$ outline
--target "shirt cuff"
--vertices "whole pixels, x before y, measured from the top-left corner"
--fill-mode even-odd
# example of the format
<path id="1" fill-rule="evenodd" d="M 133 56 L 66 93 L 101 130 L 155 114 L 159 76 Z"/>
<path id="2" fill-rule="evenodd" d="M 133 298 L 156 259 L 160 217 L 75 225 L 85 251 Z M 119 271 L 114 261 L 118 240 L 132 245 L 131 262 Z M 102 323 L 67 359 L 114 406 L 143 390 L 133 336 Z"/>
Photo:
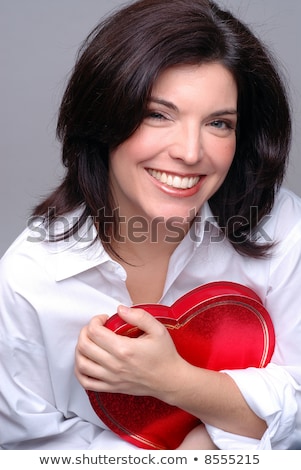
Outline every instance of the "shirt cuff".
<path id="1" fill-rule="evenodd" d="M 259 450 L 271 450 L 271 443 L 269 438 L 268 429 L 263 436 L 261 440 L 254 439 L 229 433 L 209 425 L 206 425 L 206 429 L 212 440 L 217 447 L 222 450 L 246 450 L 250 451 Z"/>
<path id="2" fill-rule="evenodd" d="M 260 440 L 250 438 L 226 432 L 213 426 L 206 425 L 207 430 L 212 440 L 219 449 L 228 450 L 260 450 L 283 449 L 289 448 L 290 442 L 295 429 L 298 406 L 296 398 L 296 392 L 299 388 L 291 375 L 282 367 L 270 363 L 266 368 L 260 369 L 254 368 L 250 368 L 242 370 L 233 370 L 221 371 L 231 377 L 239 388 L 247 403 L 257 416 L 266 421 L 268 428 Z"/>

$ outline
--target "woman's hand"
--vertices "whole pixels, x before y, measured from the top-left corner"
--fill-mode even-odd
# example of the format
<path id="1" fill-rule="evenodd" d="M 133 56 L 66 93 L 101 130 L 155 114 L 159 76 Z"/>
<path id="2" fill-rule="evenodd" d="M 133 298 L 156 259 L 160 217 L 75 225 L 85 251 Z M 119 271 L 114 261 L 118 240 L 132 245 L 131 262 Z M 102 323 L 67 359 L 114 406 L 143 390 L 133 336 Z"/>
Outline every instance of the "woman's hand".
<path id="1" fill-rule="evenodd" d="M 117 312 L 123 320 L 132 325 L 137 327 L 144 332 L 140 337 L 134 338 L 118 335 L 104 326 L 108 316 L 102 315 L 92 318 L 88 325 L 83 328 L 80 334 L 76 350 L 76 356 L 75 373 L 82 386 L 86 389 L 101 392 L 110 392 L 125 393 L 135 395 L 148 395 L 164 400 L 165 392 L 170 394 L 175 387 L 176 373 L 178 367 L 185 362 L 179 355 L 167 330 L 161 323 L 143 309 L 120 306 Z"/>
<path id="2" fill-rule="evenodd" d="M 205 424 L 200 424 L 191 431 L 190 431 L 181 444 L 177 449 L 188 450 L 216 450 L 218 449 L 213 442 L 210 437 L 204 425 Z"/>
<path id="3" fill-rule="evenodd" d="M 234 434 L 260 439 L 267 428 L 267 424 L 255 414 L 246 402 L 238 387 L 228 374 L 199 368 L 190 364 L 178 354 L 172 339 L 164 325 L 147 312 L 140 308 L 131 308 L 120 306 L 117 311 L 123 320 L 144 332 L 140 337 L 134 338 L 118 335 L 104 326 L 108 316 L 102 315 L 94 318 L 81 331 L 76 349 L 76 357 L 75 372 L 80 383 L 85 389 L 100 392 L 124 393 L 132 395 L 151 396 L 182 409 L 195 416 L 201 421 Z M 186 439 L 193 439 L 194 433 Z"/>

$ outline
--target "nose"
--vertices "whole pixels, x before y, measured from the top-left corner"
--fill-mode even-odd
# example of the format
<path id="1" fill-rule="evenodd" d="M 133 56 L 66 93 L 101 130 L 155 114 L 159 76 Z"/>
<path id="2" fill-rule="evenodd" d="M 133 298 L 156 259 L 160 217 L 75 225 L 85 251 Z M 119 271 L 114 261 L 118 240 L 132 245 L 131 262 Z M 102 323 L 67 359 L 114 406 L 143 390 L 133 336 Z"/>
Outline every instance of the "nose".
<path id="1" fill-rule="evenodd" d="M 186 123 L 188 124 L 183 124 L 176 129 L 175 130 L 173 141 L 170 146 L 169 151 L 171 158 L 176 159 L 182 160 L 185 164 L 189 165 L 193 165 L 197 163 L 201 160 L 203 151 L 202 150 L 201 133 L 201 129 L 199 123 Z"/>

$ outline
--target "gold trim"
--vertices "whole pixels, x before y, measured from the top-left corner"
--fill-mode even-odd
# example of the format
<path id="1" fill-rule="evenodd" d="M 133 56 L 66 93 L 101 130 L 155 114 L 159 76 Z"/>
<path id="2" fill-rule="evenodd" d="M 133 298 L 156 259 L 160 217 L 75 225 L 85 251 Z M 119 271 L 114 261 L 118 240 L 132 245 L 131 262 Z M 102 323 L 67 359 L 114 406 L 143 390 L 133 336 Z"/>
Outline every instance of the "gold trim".
<path id="1" fill-rule="evenodd" d="M 233 297 L 242 297 L 241 295 L 232 293 L 230 294 L 225 294 L 224 297 L 232 297 L 231 299 L 212 302 L 215 298 L 220 299 L 221 295 L 216 296 L 209 299 L 202 300 L 199 304 L 194 305 L 184 313 L 178 319 L 174 319 L 177 324 L 168 323 L 164 323 L 167 328 L 175 330 L 175 329 L 179 329 L 188 323 L 196 316 L 214 307 L 222 306 L 231 304 L 245 307 L 247 309 L 257 317 L 262 328 L 264 342 L 262 356 L 258 367 L 263 368 L 267 358 L 270 343 L 269 338 L 269 334 L 267 324 L 262 314 L 253 306 L 246 303 L 241 300 L 233 299 Z M 123 425 L 117 422 L 109 413 L 101 402 L 100 397 L 101 393 L 97 393 L 95 398 L 97 399 L 98 404 L 108 419 L 121 431 L 130 437 L 141 443 L 149 446 L 154 449 L 161 450 L 166 450 L 164 447 L 158 446 L 142 436 L 132 432 Z M 255 299 L 249 298 L 250 300 L 264 309 L 263 305 Z M 133 327 L 126 332 L 126 334 L 130 334 L 139 329 Z M 181 317 L 188 315 L 184 322 L 180 323 Z M 204 303 L 208 303 L 210 301 L 210 305 L 203 305 Z M 201 305 L 201 309 L 197 308 Z M 193 312 L 190 316 L 189 312 Z M 161 316 L 157 318 L 160 320 Z M 118 332 L 119 328 L 115 331 Z"/>
<path id="2" fill-rule="evenodd" d="M 121 431 L 125 434 L 135 439 L 135 440 L 140 442 L 146 444 L 156 450 L 169 450 L 164 447 L 156 445 L 154 443 L 138 434 L 134 433 L 128 429 L 123 425 L 116 421 L 114 417 L 109 413 L 102 403 L 101 404 L 100 397 L 101 393 L 96 393 L 95 395 L 96 401 L 97 399 L 98 404 L 104 413 L 107 418 Z"/>
<path id="3" fill-rule="evenodd" d="M 211 302 L 215 298 L 220 299 L 221 295 L 206 300 L 202 300 L 199 304 L 196 304 L 192 307 L 186 311 L 177 319 L 169 319 L 174 321 L 177 323 L 168 322 L 169 318 L 164 316 L 164 324 L 168 329 L 173 330 L 177 330 L 181 328 L 191 321 L 195 317 L 204 312 L 214 307 L 229 305 L 229 304 L 234 305 L 242 306 L 252 312 L 258 319 L 261 325 L 264 339 L 264 343 L 262 357 L 258 368 L 263 368 L 267 357 L 270 343 L 269 339 L 268 328 L 265 320 L 261 313 L 254 307 L 240 300 L 233 299 L 225 300 L 219 300 L 215 302 Z M 125 334 L 129 335 L 138 329 L 134 327 L 127 330 Z M 259 303 L 257 300 L 250 298 L 251 301 L 255 303 L 264 308 L 263 304 Z M 226 297 L 235 296 L 241 298 L 241 295 L 231 294 L 225 294 Z M 188 315 L 186 319 L 185 321 L 180 323 L 181 317 Z M 204 303 L 208 303 L 210 301 L 209 305 L 203 305 Z M 199 306 L 202 306 L 202 309 L 198 309 Z M 162 317 L 157 317 L 159 321 Z M 193 311 L 192 315 L 188 314 Z M 171 306 L 166 308 L 172 308 Z M 118 329 L 115 331 L 118 332 Z"/>

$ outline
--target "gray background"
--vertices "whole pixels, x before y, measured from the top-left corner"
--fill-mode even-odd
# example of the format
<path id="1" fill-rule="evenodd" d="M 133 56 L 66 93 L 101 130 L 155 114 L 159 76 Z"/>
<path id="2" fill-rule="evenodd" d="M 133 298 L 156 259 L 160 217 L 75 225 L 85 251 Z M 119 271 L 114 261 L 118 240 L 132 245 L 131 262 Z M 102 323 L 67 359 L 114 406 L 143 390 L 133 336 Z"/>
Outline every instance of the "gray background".
<path id="1" fill-rule="evenodd" d="M 88 33 L 103 15 L 124 3 L 120 0 L 0 0 L 0 91 L 1 95 L 0 118 L 1 137 L 0 142 L 1 168 L 0 175 L 0 214 L 1 218 L 0 257 L 26 224 L 32 207 L 46 194 L 56 186 L 63 173 L 60 161 L 60 150 L 55 138 L 56 117 L 60 99 L 79 46 Z M 301 154 L 301 65 L 300 61 L 301 31 L 299 24 L 301 13 L 301 0 L 217 0 L 220 4 L 230 9 L 253 28 L 272 49 L 280 61 L 288 82 L 293 109 L 294 127 L 294 137 L 289 170 L 285 185 L 301 196 Z"/>

